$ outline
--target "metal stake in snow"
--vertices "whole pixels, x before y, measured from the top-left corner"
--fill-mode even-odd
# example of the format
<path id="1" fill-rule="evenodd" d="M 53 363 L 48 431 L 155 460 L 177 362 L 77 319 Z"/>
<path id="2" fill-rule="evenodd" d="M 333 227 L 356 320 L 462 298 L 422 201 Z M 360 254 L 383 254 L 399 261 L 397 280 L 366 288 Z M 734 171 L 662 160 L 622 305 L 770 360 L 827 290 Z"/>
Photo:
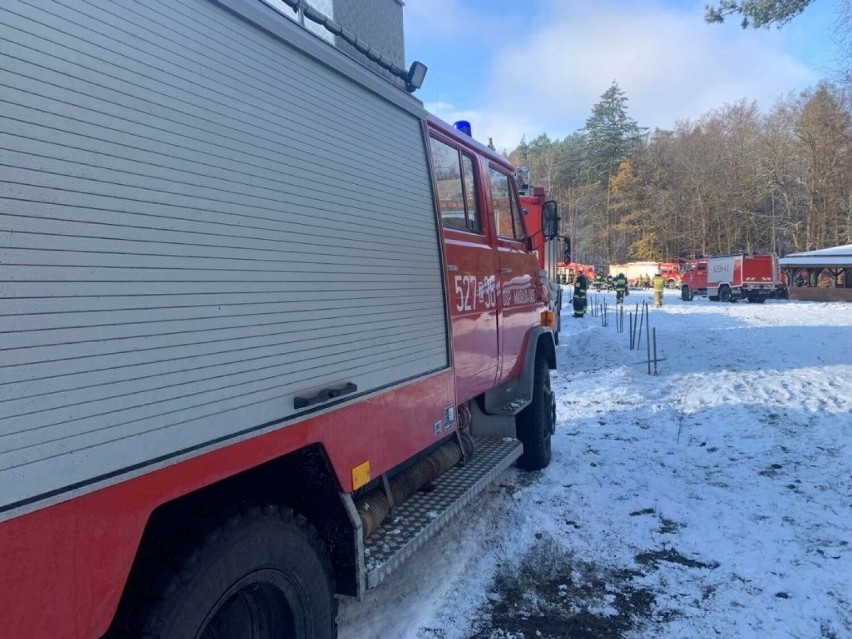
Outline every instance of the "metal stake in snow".
<path id="1" fill-rule="evenodd" d="M 654 373 L 655 377 L 658 373 L 658 366 L 657 351 L 656 328 L 654 328 L 652 332 L 653 340 L 653 351 Z"/>
<path id="2" fill-rule="evenodd" d="M 648 361 L 648 374 L 651 375 L 651 350 L 650 329 L 650 325 L 648 313 L 648 309 L 647 304 L 645 310 L 646 316 L 646 320 L 645 324 L 646 328 L 646 341 Z"/>
<path id="3" fill-rule="evenodd" d="M 629 312 L 629 323 L 630 345 L 631 352 L 634 348 L 635 337 L 634 326 L 634 321 L 633 312 Z"/>

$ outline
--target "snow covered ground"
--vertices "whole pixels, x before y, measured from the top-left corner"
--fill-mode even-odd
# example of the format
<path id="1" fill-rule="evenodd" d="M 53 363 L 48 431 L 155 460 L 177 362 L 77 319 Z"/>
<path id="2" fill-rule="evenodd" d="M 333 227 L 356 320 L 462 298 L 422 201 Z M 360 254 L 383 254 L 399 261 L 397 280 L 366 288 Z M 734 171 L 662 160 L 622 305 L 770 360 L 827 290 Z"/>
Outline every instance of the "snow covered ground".
<path id="1" fill-rule="evenodd" d="M 558 423 L 551 466 L 537 474 L 511 469 L 469 510 L 361 602 L 343 601 L 340 618 L 340 639 L 498 639 L 636 637 L 683 638 L 687 637 L 852 638 L 852 304 L 769 301 L 765 305 L 681 300 L 669 292 L 663 310 L 650 310 L 650 322 L 657 332 L 659 375 L 647 375 L 645 335 L 639 351 L 630 351 L 627 326 L 619 333 L 613 316 L 605 328 L 600 318 L 564 319 L 558 369 L 552 376 L 558 399 Z M 651 297 L 645 292 L 631 292 L 624 311 Z M 597 294 L 612 307 L 613 294 Z"/>

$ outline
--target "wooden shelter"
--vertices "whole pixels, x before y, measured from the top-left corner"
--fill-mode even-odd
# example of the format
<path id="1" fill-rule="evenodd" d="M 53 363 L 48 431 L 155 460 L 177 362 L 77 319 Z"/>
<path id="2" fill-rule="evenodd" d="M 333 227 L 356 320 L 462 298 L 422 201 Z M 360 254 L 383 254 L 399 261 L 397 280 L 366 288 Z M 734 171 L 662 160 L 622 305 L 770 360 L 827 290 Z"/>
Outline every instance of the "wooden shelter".
<path id="1" fill-rule="evenodd" d="M 786 276 L 790 299 L 820 301 L 845 301 L 852 302 L 852 244 L 791 254 L 780 259 L 779 264 Z"/>

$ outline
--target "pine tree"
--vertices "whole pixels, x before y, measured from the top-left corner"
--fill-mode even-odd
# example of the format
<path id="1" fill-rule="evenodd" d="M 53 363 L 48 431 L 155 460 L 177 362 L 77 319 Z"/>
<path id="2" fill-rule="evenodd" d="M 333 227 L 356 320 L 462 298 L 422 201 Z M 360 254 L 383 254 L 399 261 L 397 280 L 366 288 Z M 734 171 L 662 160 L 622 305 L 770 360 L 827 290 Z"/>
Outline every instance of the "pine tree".
<path id="1" fill-rule="evenodd" d="M 586 150 L 585 167 L 587 178 L 605 186 L 624 158 L 628 157 L 630 150 L 647 129 L 640 128 L 634 120 L 627 115 L 627 97 L 614 80 L 612 84 L 601 96 L 601 100 L 593 106 L 592 115 L 586 120 L 585 127 L 582 132 L 586 138 Z"/>

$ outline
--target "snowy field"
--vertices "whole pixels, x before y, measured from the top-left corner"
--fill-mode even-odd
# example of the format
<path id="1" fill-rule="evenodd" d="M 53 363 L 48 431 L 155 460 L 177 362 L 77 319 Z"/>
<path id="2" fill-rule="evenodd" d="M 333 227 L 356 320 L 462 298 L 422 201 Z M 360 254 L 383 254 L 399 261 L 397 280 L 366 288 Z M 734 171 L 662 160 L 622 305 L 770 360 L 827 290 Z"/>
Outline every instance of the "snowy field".
<path id="1" fill-rule="evenodd" d="M 552 375 L 559 409 L 551 466 L 537 474 L 511 469 L 479 501 L 361 602 L 343 601 L 340 618 L 340 639 L 698 638 L 852 638 L 852 304 L 770 301 L 765 304 L 680 301 L 675 292 L 667 292 L 665 308 L 650 310 L 650 322 L 657 332 L 659 374 L 648 376 L 644 338 L 640 351 L 630 351 L 628 330 L 619 333 L 612 315 L 606 328 L 596 316 L 577 320 L 564 313 L 558 370 Z M 651 295 L 634 290 L 627 299 L 626 311 Z M 614 304 L 614 294 L 602 293 L 596 299 Z"/>

